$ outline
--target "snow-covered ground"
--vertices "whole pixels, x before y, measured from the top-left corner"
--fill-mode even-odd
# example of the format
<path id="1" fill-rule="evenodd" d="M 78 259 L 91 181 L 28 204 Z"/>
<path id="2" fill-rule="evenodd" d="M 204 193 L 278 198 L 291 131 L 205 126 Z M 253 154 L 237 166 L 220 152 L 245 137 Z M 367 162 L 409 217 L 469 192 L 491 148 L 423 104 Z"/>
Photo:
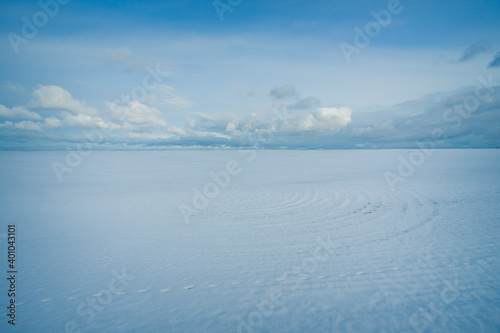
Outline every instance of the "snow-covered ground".
<path id="1" fill-rule="evenodd" d="M 66 165 L 67 152 L 0 152 L 0 247 L 2 308 L 7 306 L 7 245 L 5 237 L 8 224 L 17 224 L 18 274 L 17 320 L 15 328 L 8 327 L 5 315 L 0 324 L 1 331 L 40 332 L 500 332 L 500 150 L 438 150 L 420 160 L 411 150 L 351 151 L 219 151 L 92 152 L 59 181 L 52 167 L 53 161 Z M 399 164 L 412 158 L 416 165 L 407 170 Z"/>

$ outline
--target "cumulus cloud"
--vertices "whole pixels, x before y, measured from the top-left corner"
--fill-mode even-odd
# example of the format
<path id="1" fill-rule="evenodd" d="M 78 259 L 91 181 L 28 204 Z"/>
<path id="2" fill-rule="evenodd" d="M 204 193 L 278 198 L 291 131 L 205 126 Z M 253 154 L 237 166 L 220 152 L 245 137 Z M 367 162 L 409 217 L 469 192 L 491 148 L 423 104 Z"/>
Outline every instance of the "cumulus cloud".
<path id="1" fill-rule="evenodd" d="M 278 85 L 270 91 L 270 96 L 274 99 L 281 100 L 279 99 L 284 99 L 292 97 L 297 97 L 298 95 L 294 85 L 290 83 L 283 85 Z"/>
<path id="2" fill-rule="evenodd" d="M 238 126 L 238 122 L 236 121 L 230 121 L 227 125 L 225 131 L 228 132 L 235 132 Z"/>
<path id="3" fill-rule="evenodd" d="M 61 127 L 62 125 L 61 121 L 58 118 L 54 117 L 48 117 L 50 118 L 45 118 L 45 121 L 44 126 L 48 128 L 54 128 Z"/>
<path id="4" fill-rule="evenodd" d="M 75 115 L 68 112 L 63 112 L 63 120 L 64 124 L 71 127 L 90 128 L 119 129 L 120 127 L 119 125 L 105 122 L 102 118 L 98 117 L 81 114 Z M 52 120 L 52 123 L 56 124 L 56 122 Z"/>
<path id="5" fill-rule="evenodd" d="M 248 136 L 259 135 L 261 136 L 271 132 L 283 139 L 289 135 L 301 134 L 303 139 L 309 136 L 312 140 L 317 135 L 329 135 L 338 131 L 348 125 L 351 121 L 352 109 L 344 107 L 339 108 L 331 107 L 324 107 L 307 114 L 293 113 L 288 113 L 278 121 L 274 113 L 253 113 L 244 117 L 238 117 L 231 113 L 224 113 L 216 115 L 209 115 L 201 113 L 196 113 L 198 120 L 188 119 L 188 127 L 199 133 L 207 132 L 216 133 L 224 133 L 234 140 L 233 143 L 245 141 Z"/>
<path id="6" fill-rule="evenodd" d="M 28 111 L 25 107 L 18 107 L 8 108 L 3 105 L 0 105 L 0 117 L 5 118 L 10 118 L 31 119 L 41 119 L 41 116 L 37 113 Z"/>
<path id="7" fill-rule="evenodd" d="M 97 110 L 93 108 L 85 106 L 85 104 L 73 98 L 69 92 L 61 87 L 53 85 L 47 86 L 41 85 L 32 93 L 33 99 L 29 106 L 33 108 L 46 109 L 66 110 L 76 114 L 82 114 L 93 115 L 97 114 Z"/>
<path id="8" fill-rule="evenodd" d="M 196 112 L 192 114 L 198 119 L 188 118 L 187 122 L 187 126 L 194 129 L 199 130 L 206 130 L 223 132 L 227 129 L 230 130 L 236 127 L 236 125 L 228 125 L 229 123 L 233 122 L 237 124 L 240 119 L 232 113 L 228 112 L 220 113 L 213 115 L 206 114 L 201 112 Z M 242 118 L 240 121 L 245 122 Z"/>
<path id="9" fill-rule="evenodd" d="M 37 123 L 30 121 L 22 121 L 18 123 L 13 124 L 15 125 L 13 126 L 18 129 L 33 131 L 42 131 L 42 130 L 41 126 Z"/>
<path id="10" fill-rule="evenodd" d="M 490 63 L 489 62 L 488 68 L 493 68 L 500 67 L 500 52 L 498 52 L 493 58 Z"/>
<path id="11" fill-rule="evenodd" d="M 484 53 L 488 51 L 490 46 L 489 45 L 486 41 L 482 40 L 479 40 L 473 44 L 466 49 L 463 54 L 459 60 L 459 62 L 464 62 L 470 60 L 471 60 L 478 55 L 482 53 Z"/>
<path id="12" fill-rule="evenodd" d="M 147 125 L 166 126 L 166 121 L 160 118 L 161 114 L 156 108 L 150 107 L 135 100 L 126 106 L 120 106 L 116 104 L 109 102 L 106 103 L 107 107 L 106 113 L 110 115 L 111 119 L 118 121 L 130 123 L 130 124 Z"/>
<path id="13" fill-rule="evenodd" d="M 167 124 L 159 110 L 149 104 L 133 101 L 126 105 L 119 105 L 108 102 L 102 113 L 90 114 L 75 111 L 86 107 L 84 103 L 77 101 L 63 88 L 51 86 L 38 88 L 32 103 L 55 110 L 44 119 L 26 107 L 8 108 L 0 105 L 0 116 L 21 119 L 17 122 L 6 121 L 0 125 L 6 136 L 16 131 L 21 136 L 34 136 L 51 141 L 64 140 L 74 141 L 74 136 L 84 128 L 116 129 L 116 132 L 106 131 L 106 142 L 112 145 L 188 147 L 246 147 L 258 145 L 268 148 L 310 149 L 325 148 L 408 148 L 415 147 L 417 142 L 429 139 L 433 128 L 440 128 L 446 130 L 447 138 L 435 143 L 440 147 L 498 146 L 500 139 L 499 129 L 500 87 L 493 87 L 492 78 L 487 78 L 488 84 L 481 91 L 480 105 L 466 117 L 461 115 L 462 110 L 455 108 L 476 95 L 477 88 L 466 88 L 452 92 L 429 95 L 424 98 L 368 112 L 357 112 L 354 118 L 352 109 L 345 107 L 317 107 L 319 100 L 313 96 L 300 99 L 295 88 L 275 91 L 274 95 L 293 99 L 274 101 L 246 115 L 227 112 L 212 114 L 197 112 L 190 113 L 186 124 Z M 274 113 L 279 109 L 281 114 Z"/>
<path id="14" fill-rule="evenodd" d="M 299 109 L 297 110 L 305 109 L 309 109 L 315 106 L 320 104 L 320 100 L 317 98 L 313 96 L 310 96 L 306 98 L 300 100 L 294 104 L 290 106 L 290 109 Z"/>
<path id="15" fill-rule="evenodd" d="M 292 125 L 287 126 L 289 130 L 295 130 L 301 132 L 334 132 L 339 130 L 351 122 L 352 109 L 343 107 L 339 108 L 331 107 L 326 107 L 324 108 L 320 108 L 304 117 L 299 117 L 295 119 L 291 120 Z"/>
<path id="16" fill-rule="evenodd" d="M 341 108 L 328 107 L 317 109 L 313 112 L 307 114 L 293 113 L 288 112 L 278 119 L 274 113 L 253 113 L 247 116 L 241 117 L 229 113 L 215 115 L 197 114 L 199 120 L 190 119 L 190 129 L 186 136 L 183 136 L 179 144 L 187 144 L 197 142 L 195 137 L 208 139 L 213 138 L 212 144 L 237 147 L 238 146 L 252 146 L 259 144 L 268 147 L 290 148 L 311 146 L 318 147 L 322 145 L 325 137 L 337 135 L 341 129 L 345 128 L 351 121 L 352 110 L 348 108 Z M 204 140 L 205 146 L 209 141 Z M 272 141 L 265 139 L 272 137 Z M 223 139 L 228 141 L 218 140 Z"/>

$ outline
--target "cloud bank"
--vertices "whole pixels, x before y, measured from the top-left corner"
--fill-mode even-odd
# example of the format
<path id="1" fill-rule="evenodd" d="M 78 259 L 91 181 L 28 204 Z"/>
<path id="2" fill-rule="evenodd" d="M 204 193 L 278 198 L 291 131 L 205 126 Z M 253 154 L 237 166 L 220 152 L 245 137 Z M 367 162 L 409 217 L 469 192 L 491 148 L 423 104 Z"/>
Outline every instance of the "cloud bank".
<path id="1" fill-rule="evenodd" d="M 321 106 L 319 100 L 313 96 L 301 99 L 299 93 L 293 84 L 278 85 L 270 89 L 268 102 L 249 114 L 226 111 L 215 114 L 199 112 L 188 112 L 182 121 L 169 121 L 167 111 L 180 107 L 189 108 L 193 103 L 175 94 L 173 88 L 167 86 L 159 90 L 157 97 L 141 102 L 133 100 L 127 103 L 107 102 L 100 110 L 74 98 L 68 90 L 58 86 L 39 86 L 32 92 L 30 101 L 23 106 L 7 107 L 0 104 L 0 149 L 37 149 L 42 142 L 45 149 L 58 149 L 87 141 L 84 130 L 95 129 L 102 131 L 105 138 L 101 144 L 103 148 L 117 149 L 138 148 L 235 148 L 254 147 L 276 149 L 341 149 L 364 148 L 416 148 L 418 144 L 432 137 L 432 130 L 438 129 L 447 133 L 435 144 L 439 147 L 500 147 L 500 89 L 489 77 L 481 86 L 452 92 L 435 94 L 411 101 L 370 111 L 357 111 L 345 106 Z M 163 101 L 170 98 L 179 103 Z"/>

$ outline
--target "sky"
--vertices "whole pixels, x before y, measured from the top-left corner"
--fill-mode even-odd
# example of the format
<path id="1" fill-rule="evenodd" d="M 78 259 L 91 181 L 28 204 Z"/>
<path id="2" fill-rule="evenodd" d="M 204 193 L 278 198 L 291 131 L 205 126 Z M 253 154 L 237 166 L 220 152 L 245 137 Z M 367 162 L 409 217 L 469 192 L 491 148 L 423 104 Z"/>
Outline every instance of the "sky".
<path id="1" fill-rule="evenodd" d="M 138 149 L 199 149 L 212 148 L 326 149 L 417 148 L 423 145 L 442 148 L 500 148 L 500 1 L 464 1 L 392 0 L 388 1 L 206 0 L 162 1 L 79 1 L 72 0 L 0 1 L 0 150 Z"/>

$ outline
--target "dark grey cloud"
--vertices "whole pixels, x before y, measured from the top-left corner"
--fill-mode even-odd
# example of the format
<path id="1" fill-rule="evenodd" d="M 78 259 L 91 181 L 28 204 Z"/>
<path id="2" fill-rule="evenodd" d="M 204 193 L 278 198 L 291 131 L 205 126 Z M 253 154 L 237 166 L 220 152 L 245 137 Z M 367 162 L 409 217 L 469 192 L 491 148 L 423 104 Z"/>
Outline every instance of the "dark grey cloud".
<path id="1" fill-rule="evenodd" d="M 493 68 L 500 67 L 500 52 L 498 52 L 493 58 L 490 63 L 489 62 L 488 68 Z"/>
<path id="2" fill-rule="evenodd" d="M 462 56 L 459 60 L 459 62 L 463 62 L 471 60 L 478 55 L 486 52 L 489 50 L 490 46 L 486 41 L 481 39 L 476 42 L 467 48 L 464 52 Z"/>

